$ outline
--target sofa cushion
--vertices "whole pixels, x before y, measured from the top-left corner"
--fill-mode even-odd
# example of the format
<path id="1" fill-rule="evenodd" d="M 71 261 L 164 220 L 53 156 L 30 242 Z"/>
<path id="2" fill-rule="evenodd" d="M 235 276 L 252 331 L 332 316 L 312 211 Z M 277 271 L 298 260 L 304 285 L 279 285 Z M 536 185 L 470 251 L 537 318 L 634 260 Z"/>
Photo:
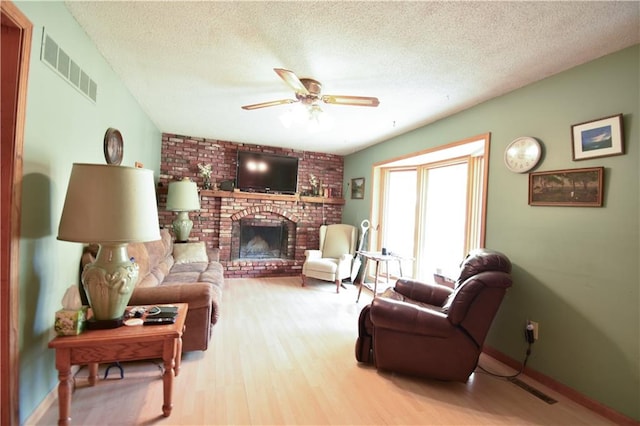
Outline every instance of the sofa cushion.
<path id="1" fill-rule="evenodd" d="M 194 271 L 188 272 L 177 272 L 173 271 L 168 275 L 166 276 L 162 283 L 162 285 L 178 283 L 191 283 L 200 282 L 200 275 L 197 273 L 192 272 Z"/>
<path id="2" fill-rule="evenodd" d="M 198 276 L 207 269 L 209 264 L 205 262 L 194 262 L 192 263 L 184 263 L 180 264 L 176 263 L 171 269 L 170 274 L 164 279 L 169 279 L 173 275 L 179 273 L 190 273 Z"/>
<path id="3" fill-rule="evenodd" d="M 127 251 L 130 258 L 138 265 L 139 271 L 139 279 L 138 283 L 144 280 L 147 275 L 149 274 L 151 266 L 151 260 L 145 244 L 143 243 L 130 243 L 127 247 Z"/>
<path id="4" fill-rule="evenodd" d="M 162 281 L 163 280 L 159 280 L 155 275 L 151 274 L 148 274 L 141 279 L 140 278 L 136 286 L 136 288 L 157 287 Z"/>
<path id="5" fill-rule="evenodd" d="M 168 257 L 152 268 L 151 273 L 159 282 L 162 282 L 166 276 L 170 273 L 170 271 L 174 264 L 173 257 Z"/>
<path id="6" fill-rule="evenodd" d="M 221 287 L 224 281 L 220 278 L 224 276 L 224 269 L 221 263 L 216 262 L 212 262 L 208 264 L 206 269 L 201 273 L 200 277 L 202 281 L 213 283 L 216 287 Z"/>
<path id="7" fill-rule="evenodd" d="M 204 242 L 197 242 L 195 243 L 186 243 L 174 244 L 173 249 L 173 257 L 176 264 L 192 263 L 197 262 L 208 262 L 209 260 L 207 254 L 206 247 Z"/>
<path id="8" fill-rule="evenodd" d="M 164 259 L 171 254 L 172 245 L 171 240 L 171 235 L 167 232 L 160 232 L 160 239 L 156 241 L 150 241 L 144 244 L 151 260 L 150 270 L 160 262 Z"/>

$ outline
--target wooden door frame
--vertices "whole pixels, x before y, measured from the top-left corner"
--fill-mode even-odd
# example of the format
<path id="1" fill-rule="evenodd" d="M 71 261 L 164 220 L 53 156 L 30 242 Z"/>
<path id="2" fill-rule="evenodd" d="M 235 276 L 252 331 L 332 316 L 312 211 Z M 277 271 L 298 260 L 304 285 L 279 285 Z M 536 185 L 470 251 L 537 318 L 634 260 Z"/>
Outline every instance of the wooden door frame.
<path id="1" fill-rule="evenodd" d="M 4 0 L 0 2 L 2 35 L 1 64 L 1 136 L 0 157 L 1 161 L 0 184 L 0 316 L 0 375 L 2 379 L 0 385 L 0 425 L 19 425 L 19 352 L 18 348 L 19 328 L 19 247 L 23 164 L 22 160 L 27 92 L 27 84 L 33 25 L 21 11 L 10 1 Z"/>

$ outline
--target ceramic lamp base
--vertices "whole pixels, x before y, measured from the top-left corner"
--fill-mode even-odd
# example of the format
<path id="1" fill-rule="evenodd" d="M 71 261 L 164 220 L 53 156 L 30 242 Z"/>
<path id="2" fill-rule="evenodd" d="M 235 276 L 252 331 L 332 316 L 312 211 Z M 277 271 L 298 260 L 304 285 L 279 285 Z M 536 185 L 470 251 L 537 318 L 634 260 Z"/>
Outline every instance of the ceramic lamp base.
<path id="1" fill-rule="evenodd" d="M 187 242 L 189 238 L 189 235 L 193 226 L 193 222 L 189 218 L 187 211 L 180 211 L 172 224 L 174 232 L 176 238 L 176 242 Z"/>
<path id="2" fill-rule="evenodd" d="M 127 249 L 127 243 L 123 244 L 101 244 L 95 261 L 85 267 L 82 273 L 82 281 L 88 300 L 93 312 L 93 318 L 98 321 L 111 321 L 121 319 L 124 313 L 138 279 L 138 265 L 129 260 Z"/>

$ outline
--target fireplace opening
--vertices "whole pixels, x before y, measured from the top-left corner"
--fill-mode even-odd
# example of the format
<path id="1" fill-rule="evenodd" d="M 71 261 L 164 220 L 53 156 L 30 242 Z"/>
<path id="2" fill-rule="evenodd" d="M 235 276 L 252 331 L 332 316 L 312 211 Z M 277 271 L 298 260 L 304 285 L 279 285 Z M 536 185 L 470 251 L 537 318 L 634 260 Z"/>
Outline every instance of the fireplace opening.
<path id="1" fill-rule="evenodd" d="M 280 222 L 279 224 L 261 225 L 255 225 L 252 220 L 240 220 L 240 244 L 239 257 L 248 259 L 287 258 L 288 229 L 285 222 Z"/>

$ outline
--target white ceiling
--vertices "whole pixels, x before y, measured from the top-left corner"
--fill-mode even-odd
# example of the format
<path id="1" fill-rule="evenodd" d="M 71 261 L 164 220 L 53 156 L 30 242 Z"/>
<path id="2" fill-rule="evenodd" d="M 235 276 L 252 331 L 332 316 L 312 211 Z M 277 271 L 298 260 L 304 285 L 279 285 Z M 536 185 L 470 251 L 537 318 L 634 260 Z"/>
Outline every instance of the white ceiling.
<path id="1" fill-rule="evenodd" d="M 339 154 L 349 154 L 562 71 L 640 42 L 640 1 L 629 2 L 303 2 L 219 2 L 69 1 L 65 4 L 144 109 L 162 132 L 237 142 Z M 279 99 L 295 99 L 293 92 L 273 70 L 276 66 L 294 71 L 298 76 L 315 78 L 323 84 L 322 94 L 378 96 L 380 107 L 322 105 L 323 111 L 333 119 L 333 129 L 312 133 L 303 125 L 285 128 L 277 118 L 291 107 L 283 105 L 246 112 L 240 106 Z"/>

